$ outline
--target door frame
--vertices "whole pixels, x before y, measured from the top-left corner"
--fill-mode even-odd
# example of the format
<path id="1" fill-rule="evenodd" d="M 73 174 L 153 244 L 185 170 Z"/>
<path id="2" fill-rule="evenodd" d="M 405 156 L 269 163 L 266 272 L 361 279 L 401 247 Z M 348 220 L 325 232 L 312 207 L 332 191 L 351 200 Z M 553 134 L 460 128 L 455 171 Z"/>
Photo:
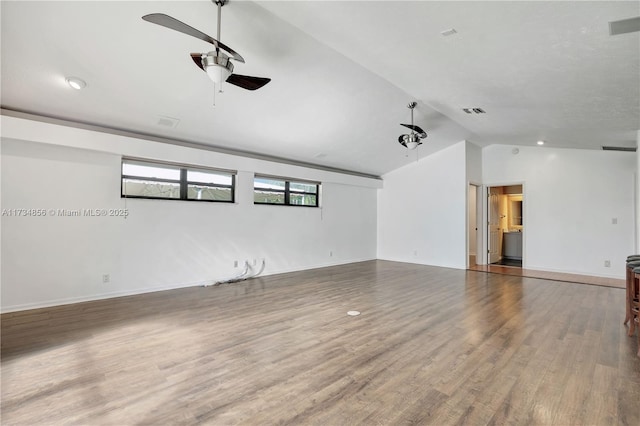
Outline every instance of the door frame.
<path id="1" fill-rule="evenodd" d="M 476 263 L 484 265 L 488 265 L 488 252 L 490 248 L 489 234 L 488 230 L 489 226 L 489 194 L 490 188 L 520 185 L 522 186 L 522 245 L 522 269 L 526 268 L 527 261 L 526 252 L 526 244 L 528 213 L 528 197 L 526 193 L 526 183 L 522 181 L 516 182 L 499 182 L 482 185 L 482 221 L 478 228 L 482 230 L 482 255 L 481 259 L 482 263 L 480 263 L 480 258 L 477 258 Z"/>
<path id="2" fill-rule="evenodd" d="M 471 265 L 469 260 L 471 250 L 470 231 L 471 233 L 470 225 L 471 208 L 475 208 L 475 215 L 476 219 L 475 223 L 476 239 L 476 245 L 475 249 L 476 255 L 476 264 L 479 265 L 486 263 L 484 252 L 485 242 L 484 244 L 483 222 L 484 224 L 483 211 L 484 211 L 483 202 L 484 187 L 482 184 L 471 181 L 467 182 L 467 192 L 466 196 L 467 200 L 466 219 L 466 223 L 465 227 L 466 231 L 466 264 L 467 269 L 476 265 Z M 475 196 L 476 202 L 474 206 L 469 198 L 469 191 L 471 187 L 475 187 L 476 197 Z"/>

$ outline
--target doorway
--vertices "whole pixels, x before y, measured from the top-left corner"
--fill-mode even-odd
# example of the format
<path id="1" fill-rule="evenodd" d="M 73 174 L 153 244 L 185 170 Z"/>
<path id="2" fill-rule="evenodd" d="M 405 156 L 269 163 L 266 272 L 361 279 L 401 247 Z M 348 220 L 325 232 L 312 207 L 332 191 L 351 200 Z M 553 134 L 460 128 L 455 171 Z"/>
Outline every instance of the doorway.
<path id="1" fill-rule="evenodd" d="M 488 216 L 487 241 L 488 264 L 516 267 L 522 268 L 523 262 L 523 234 L 524 230 L 523 187 L 522 183 L 513 185 L 495 186 L 488 187 L 487 218 Z"/>

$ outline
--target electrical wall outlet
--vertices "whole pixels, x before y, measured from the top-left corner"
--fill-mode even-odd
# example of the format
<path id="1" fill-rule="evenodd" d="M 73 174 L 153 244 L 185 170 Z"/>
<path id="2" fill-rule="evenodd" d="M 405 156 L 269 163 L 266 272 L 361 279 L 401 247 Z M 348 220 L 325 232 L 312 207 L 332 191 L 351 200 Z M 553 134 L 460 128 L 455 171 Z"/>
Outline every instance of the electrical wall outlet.
<path id="1" fill-rule="evenodd" d="M 234 267 L 238 267 L 238 260 L 234 260 L 234 264 L 233 265 Z"/>
<path id="2" fill-rule="evenodd" d="M 110 283 L 110 275 L 108 274 L 103 274 L 102 278 L 102 282 L 105 283 Z"/>
<path id="3" fill-rule="evenodd" d="M 604 266 L 607 267 L 611 267 L 611 263 L 610 260 L 605 260 L 604 262 Z"/>

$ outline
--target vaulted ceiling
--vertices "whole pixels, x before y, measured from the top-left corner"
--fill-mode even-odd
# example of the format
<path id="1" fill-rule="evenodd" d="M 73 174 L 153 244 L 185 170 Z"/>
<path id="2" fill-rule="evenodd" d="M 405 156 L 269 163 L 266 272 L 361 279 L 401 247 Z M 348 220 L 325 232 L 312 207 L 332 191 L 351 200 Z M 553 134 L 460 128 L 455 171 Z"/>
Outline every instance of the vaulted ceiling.
<path id="1" fill-rule="evenodd" d="M 217 8 L 210 0 L 192 1 L 42 1 L 1 1 L 1 103 L 5 113 L 17 111 L 134 132 L 375 175 L 381 175 L 465 139 L 480 146 L 493 144 L 532 145 L 543 139 L 549 147 L 599 149 L 604 145 L 634 147 L 640 124 L 640 32 L 610 36 L 608 22 L 640 16 L 639 1 L 410 1 L 232 1 L 222 8 L 221 40 L 245 57 L 246 63 L 236 63 L 235 73 L 272 78 L 267 86 L 252 92 L 227 84 L 223 93 L 216 93 L 208 76 L 196 67 L 188 54 L 213 50 L 206 42 L 141 20 L 148 13 L 165 13 L 216 38 Z M 418 151 L 408 151 L 396 142 L 410 120 L 408 102 L 417 100 L 414 122 L 430 134 Z M 81 77 L 88 85 L 81 91 L 71 90 L 64 81 L 69 76 Z M 464 108 L 481 108 L 485 114 L 467 113 Z M 452 29 L 456 32 L 447 36 L 441 33 Z"/>

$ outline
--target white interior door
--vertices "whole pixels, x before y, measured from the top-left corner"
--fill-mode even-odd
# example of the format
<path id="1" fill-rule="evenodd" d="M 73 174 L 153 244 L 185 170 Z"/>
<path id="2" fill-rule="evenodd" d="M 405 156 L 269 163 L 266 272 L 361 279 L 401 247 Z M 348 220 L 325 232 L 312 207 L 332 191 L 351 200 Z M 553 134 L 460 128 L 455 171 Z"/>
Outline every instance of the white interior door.
<path id="1" fill-rule="evenodd" d="M 489 264 L 497 262 L 501 259 L 502 243 L 501 214 L 502 209 L 500 204 L 502 199 L 500 188 L 489 188 L 488 217 L 488 234 L 489 238 L 488 261 Z"/>

